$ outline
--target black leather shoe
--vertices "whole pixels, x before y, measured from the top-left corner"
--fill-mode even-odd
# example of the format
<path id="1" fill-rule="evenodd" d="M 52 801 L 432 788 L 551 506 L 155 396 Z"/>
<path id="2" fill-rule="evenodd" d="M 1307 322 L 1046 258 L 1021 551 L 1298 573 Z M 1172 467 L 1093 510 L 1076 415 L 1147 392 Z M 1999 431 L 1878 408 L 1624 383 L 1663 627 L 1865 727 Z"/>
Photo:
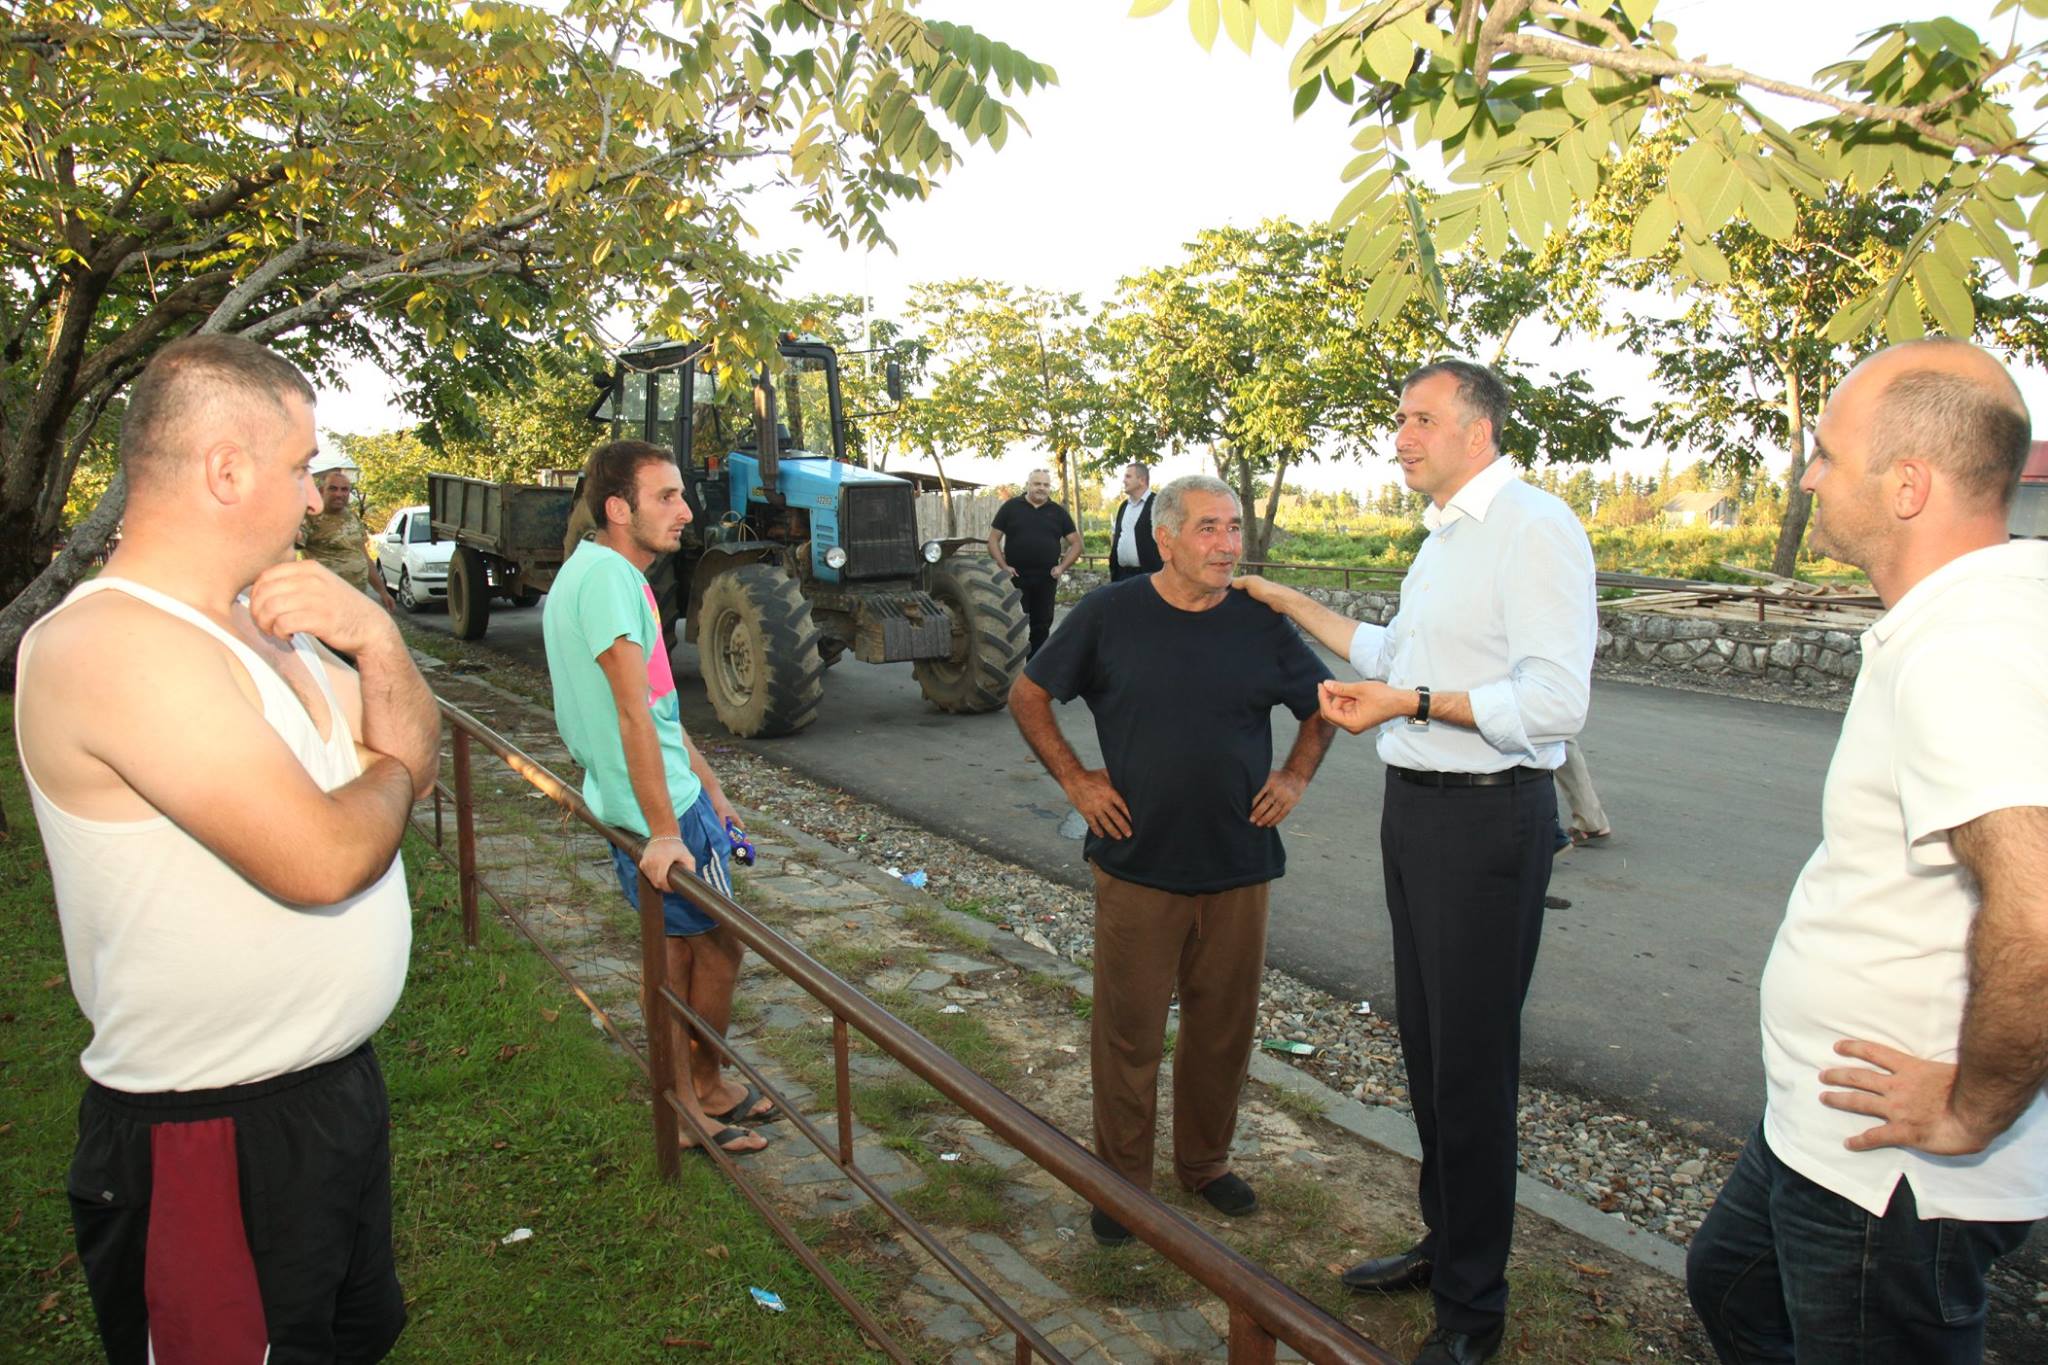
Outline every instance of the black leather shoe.
<path id="1" fill-rule="evenodd" d="M 1388 1294 L 1426 1289 L 1431 1281 L 1432 1262 L 1417 1246 L 1399 1254 L 1365 1261 L 1343 1272 L 1340 1277 L 1342 1284 L 1356 1292 L 1376 1291 Z"/>
<path id="2" fill-rule="evenodd" d="M 1504 1320 L 1483 1333 L 1459 1333 L 1438 1327 L 1425 1341 L 1422 1351 L 1414 1358 L 1413 1365 L 1479 1365 L 1493 1358 L 1501 1346 L 1504 1333 Z"/>
<path id="3" fill-rule="evenodd" d="M 1092 1209 L 1090 1221 L 1092 1235 L 1098 1244 L 1107 1247 L 1121 1246 L 1133 1241 L 1133 1234 L 1122 1224 L 1100 1209 Z"/>
<path id="4" fill-rule="evenodd" d="M 1259 1208 L 1257 1197 L 1251 1186 L 1232 1171 L 1221 1176 L 1202 1186 L 1197 1193 L 1212 1207 L 1229 1217 L 1243 1217 L 1257 1212 Z"/>

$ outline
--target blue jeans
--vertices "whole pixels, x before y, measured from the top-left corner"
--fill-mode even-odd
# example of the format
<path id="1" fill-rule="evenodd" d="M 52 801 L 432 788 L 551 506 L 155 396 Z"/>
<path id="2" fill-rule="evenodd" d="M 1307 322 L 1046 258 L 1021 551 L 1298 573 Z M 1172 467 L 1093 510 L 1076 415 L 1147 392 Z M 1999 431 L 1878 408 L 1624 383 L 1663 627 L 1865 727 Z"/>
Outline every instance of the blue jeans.
<path id="1" fill-rule="evenodd" d="M 1900 1180 L 1884 1216 L 1877 1217 L 1790 1169 L 1771 1152 L 1758 1125 L 1687 1254 L 1690 1299 L 1720 1359 L 1730 1365 L 1796 1361 L 1801 1365 L 1933 1365 L 1980 1362 L 1984 1346 L 1987 1270 L 1994 1260 L 2024 1242 L 2031 1223 L 1920 1219 L 1909 1182 Z"/>

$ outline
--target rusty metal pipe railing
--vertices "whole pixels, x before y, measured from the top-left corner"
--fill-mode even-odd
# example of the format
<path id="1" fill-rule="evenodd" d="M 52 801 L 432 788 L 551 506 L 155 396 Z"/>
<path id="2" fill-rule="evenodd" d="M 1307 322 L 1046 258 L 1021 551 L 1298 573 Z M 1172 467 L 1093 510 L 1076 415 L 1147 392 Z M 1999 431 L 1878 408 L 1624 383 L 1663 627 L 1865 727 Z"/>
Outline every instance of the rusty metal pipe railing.
<path id="1" fill-rule="evenodd" d="M 847 1024 L 836 1012 L 833 1019 L 838 1080 L 836 1114 L 839 1154 L 831 1159 L 853 1184 L 903 1228 L 956 1279 L 1017 1335 L 1021 1344 L 1027 1344 L 1047 1360 L 1064 1365 L 1068 1359 L 1041 1336 L 1038 1331 L 900 1205 L 873 1178 L 859 1168 L 854 1158 L 847 1053 L 843 1050 Z M 687 1003 L 665 988 L 663 1002 L 691 1024 L 700 1037 L 711 1039 L 716 1049 L 752 1083 L 775 1101 L 788 1121 L 819 1149 L 831 1156 L 831 1144 L 810 1120 L 785 1103 L 779 1090 L 754 1066 L 736 1053 Z"/>
<path id="2" fill-rule="evenodd" d="M 955 1104 L 1071 1190 L 1104 1210 L 1231 1307 L 1233 1359 L 1272 1359 L 1272 1338 L 1280 1339 L 1309 1360 L 1395 1365 L 1396 1358 L 1344 1326 L 1264 1270 L 1213 1238 L 1182 1215 L 1124 1180 L 1042 1117 L 973 1072 L 761 923 L 750 912 L 696 879 L 672 875 L 670 888 L 712 914 L 734 937 Z M 441 699 L 439 708 L 456 733 L 458 795 L 463 797 L 468 737 L 491 751 L 537 788 L 611 843 L 637 856 L 639 842 L 602 823 L 561 779 L 461 709 Z M 470 847 L 465 881 L 475 878 L 473 828 L 463 842 Z M 681 1004 L 670 991 L 660 997 L 674 1009 Z M 841 1120 L 841 1135 L 850 1134 L 850 1114 Z M 1250 1355 L 1237 1354 L 1241 1336 Z M 719 1165 L 737 1177 L 737 1170 L 723 1160 Z M 850 1159 L 841 1169 L 858 1174 Z M 650 1014 L 649 1043 L 656 1032 Z M 722 1055 L 734 1055 L 717 1039 Z"/>

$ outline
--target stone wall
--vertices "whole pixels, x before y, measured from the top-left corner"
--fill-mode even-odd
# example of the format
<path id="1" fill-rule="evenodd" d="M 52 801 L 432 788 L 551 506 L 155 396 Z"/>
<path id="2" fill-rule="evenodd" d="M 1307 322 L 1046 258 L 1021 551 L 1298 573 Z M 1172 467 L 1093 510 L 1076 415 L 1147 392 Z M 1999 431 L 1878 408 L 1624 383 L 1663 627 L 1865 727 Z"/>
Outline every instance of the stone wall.
<path id="1" fill-rule="evenodd" d="M 1599 613 L 1597 664 L 1630 673 L 1671 674 L 1688 682 L 1777 689 L 1807 697 L 1848 694 L 1862 659 L 1858 634 L 1835 629 L 1713 619 L 1603 606 Z M 1350 617 L 1384 626 L 1399 607 L 1397 593 L 1310 587 L 1307 595 Z M 1082 570 L 1070 574 L 1063 597 L 1079 595 L 1107 579 L 1099 573 Z"/>

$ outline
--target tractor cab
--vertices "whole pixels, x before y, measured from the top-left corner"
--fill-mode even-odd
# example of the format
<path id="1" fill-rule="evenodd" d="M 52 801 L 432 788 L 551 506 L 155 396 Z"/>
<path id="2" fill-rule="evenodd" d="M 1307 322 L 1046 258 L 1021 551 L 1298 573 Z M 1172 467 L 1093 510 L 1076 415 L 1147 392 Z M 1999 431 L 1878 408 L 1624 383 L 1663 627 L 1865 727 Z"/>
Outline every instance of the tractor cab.
<path id="1" fill-rule="evenodd" d="M 912 662 L 925 697 L 948 712 L 986 711 L 1000 707 L 1021 663 L 1021 613 L 1014 590 L 986 558 L 955 556 L 963 542 L 919 537 L 915 489 L 908 481 L 849 462 L 839 351 L 822 342 L 785 335 L 777 365 L 735 378 L 708 367 L 703 346 L 687 341 L 638 345 L 620 353 L 589 416 L 610 426 L 614 439 L 637 438 L 676 452 L 694 519 L 677 553 L 657 561 L 648 572 L 666 627 L 697 646 L 706 688 L 722 722 L 738 736 L 788 733 L 810 723 L 822 694 L 822 671 L 848 652 L 867 663 Z M 893 361 L 886 368 L 890 398 L 901 402 L 901 373 Z"/>

